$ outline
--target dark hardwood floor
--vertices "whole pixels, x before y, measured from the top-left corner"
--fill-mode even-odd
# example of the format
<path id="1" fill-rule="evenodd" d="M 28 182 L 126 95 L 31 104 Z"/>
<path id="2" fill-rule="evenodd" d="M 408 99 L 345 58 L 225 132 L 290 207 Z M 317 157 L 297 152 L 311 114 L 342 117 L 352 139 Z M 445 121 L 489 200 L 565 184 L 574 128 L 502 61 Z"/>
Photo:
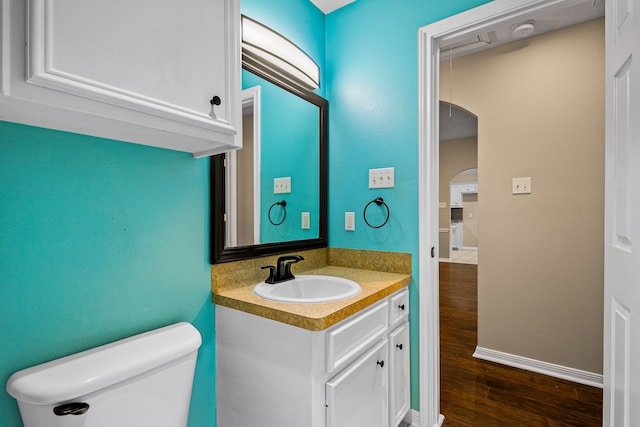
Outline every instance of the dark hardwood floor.
<path id="1" fill-rule="evenodd" d="M 445 417 L 444 426 L 602 426 L 602 390 L 539 374 L 477 359 L 472 357 L 477 341 L 477 265 L 440 263 L 441 412 Z"/>

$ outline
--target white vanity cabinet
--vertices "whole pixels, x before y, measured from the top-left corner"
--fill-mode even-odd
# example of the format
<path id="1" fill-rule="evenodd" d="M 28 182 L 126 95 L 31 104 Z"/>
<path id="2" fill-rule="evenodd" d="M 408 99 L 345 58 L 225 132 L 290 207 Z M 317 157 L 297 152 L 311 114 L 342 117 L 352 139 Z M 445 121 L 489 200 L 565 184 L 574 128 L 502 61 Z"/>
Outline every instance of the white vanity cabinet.
<path id="1" fill-rule="evenodd" d="M 410 341 L 408 317 L 409 306 L 408 291 L 404 290 L 393 295 L 390 299 L 391 316 L 390 317 L 389 352 L 390 377 L 389 381 L 390 385 L 389 390 L 389 404 L 390 426 L 398 426 L 404 417 L 410 409 Z"/>
<path id="2" fill-rule="evenodd" d="M 235 136 L 241 117 L 240 86 L 240 28 L 239 0 L 135 0 L 0 0 L 0 14 L 2 33 L 0 77 L 0 119 L 4 120 L 193 153 L 197 158 L 236 148 L 240 142 Z"/>
<path id="3" fill-rule="evenodd" d="M 221 427 L 233 426 L 280 427 L 351 427 L 356 426 L 379 427 L 396 427 L 409 410 L 409 380 L 408 289 L 403 289 L 368 307 L 323 331 L 311 331 L 221 306 L 216 306 L 216 367 L 217 424 Z"/>

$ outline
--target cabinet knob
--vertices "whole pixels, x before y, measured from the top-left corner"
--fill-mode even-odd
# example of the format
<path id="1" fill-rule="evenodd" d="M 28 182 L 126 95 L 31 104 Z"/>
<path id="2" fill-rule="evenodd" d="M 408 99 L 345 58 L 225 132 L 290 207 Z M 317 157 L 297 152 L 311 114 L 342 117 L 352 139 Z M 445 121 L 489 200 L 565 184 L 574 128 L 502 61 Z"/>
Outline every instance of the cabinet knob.
<path id="1" fill-rule="evenodd" d="M 384 367 L 384 362 L 383 360 L 381 361 L 377 361 L 377 366 L 378 364 L 381 368 Z"/>
<path id="2" fill-rule="evenodd" d="M 405 310 L 405 305 L 403 304 L 399 305 L 398 304 L 398 308 L 403 311 Z"/>
<path id="3" fill-rule="evenodd" d="M 216 106 L 221 104 L 221 99 L 220 97 L 216 95 L 211 98 L 210 103 L 212 105 L 216 105 Z"/>
<path id="4" fill-rule="evenodd" d="M 403 348 L 403 344 L 396 344 L 396 347 L 400 350 L 404 349 Z"/>

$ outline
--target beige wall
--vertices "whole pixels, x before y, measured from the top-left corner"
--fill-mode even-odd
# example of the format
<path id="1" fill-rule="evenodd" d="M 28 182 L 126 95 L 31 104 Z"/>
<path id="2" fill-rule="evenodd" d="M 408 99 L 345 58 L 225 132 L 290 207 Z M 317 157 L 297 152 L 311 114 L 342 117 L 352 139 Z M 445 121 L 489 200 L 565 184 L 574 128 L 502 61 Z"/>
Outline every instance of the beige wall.
<path id="1" fill-rule="evenodd" d="M 478 115 L 479 208 L 482 214 L 479 221 L 479 235 L 481 250 L 478 279 L 479 308 L 478 346 L 596 373 L 602 373 L 603 304 L 603 168 L 604 126 L 604 21 L 600 19 L 454 60 L 453 67 L 453 103 Z M 511 178 L 532 176 L 532 195 L 511 195 Z M 449 66 L 444 64 L 441 70 L 441 94 L 449 94 Z"/>
<path id="2" fill-rule="evenodd" d="M 477 192 L 472 194 L 463 194 L 463 247 L 478 247 L 478 196 Z"/>
<path id="3" fill-rule="evenodd" d="M 446 202 L 446 208 L 439 208 L 439 229 L 449 229 L 450 225 L 450 183 L 460 172 L 477 167 L 478 162 L 477 143 L 476 137 L 465 138 L 445 141 L 440 142 L 439 173 L 439 202 Z M 439 247 L 439 257 L 445 259 L 449 258 L 449 231 L 439 233 L 440 238 Z M 463 180 L 473 180 L 477 177 L 474 175 Z"/>

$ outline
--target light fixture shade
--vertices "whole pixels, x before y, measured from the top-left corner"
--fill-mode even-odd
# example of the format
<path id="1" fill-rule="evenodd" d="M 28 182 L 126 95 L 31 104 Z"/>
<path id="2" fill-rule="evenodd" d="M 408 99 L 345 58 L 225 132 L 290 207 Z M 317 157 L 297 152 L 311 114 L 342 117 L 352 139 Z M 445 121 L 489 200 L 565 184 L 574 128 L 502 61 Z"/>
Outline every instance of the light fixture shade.
<path id="1" fill-rule="evenodd" d="M 289 83 L 307 90 L 316 90 L 319 86 L 319 67 L 313 60 L 293 43 L 275 31 L 245 16 L 242 16 L 242 43 L 243 65 L 249 68 L 256 68 L 271 75 L 276 74 L 282 79 Z"/>

